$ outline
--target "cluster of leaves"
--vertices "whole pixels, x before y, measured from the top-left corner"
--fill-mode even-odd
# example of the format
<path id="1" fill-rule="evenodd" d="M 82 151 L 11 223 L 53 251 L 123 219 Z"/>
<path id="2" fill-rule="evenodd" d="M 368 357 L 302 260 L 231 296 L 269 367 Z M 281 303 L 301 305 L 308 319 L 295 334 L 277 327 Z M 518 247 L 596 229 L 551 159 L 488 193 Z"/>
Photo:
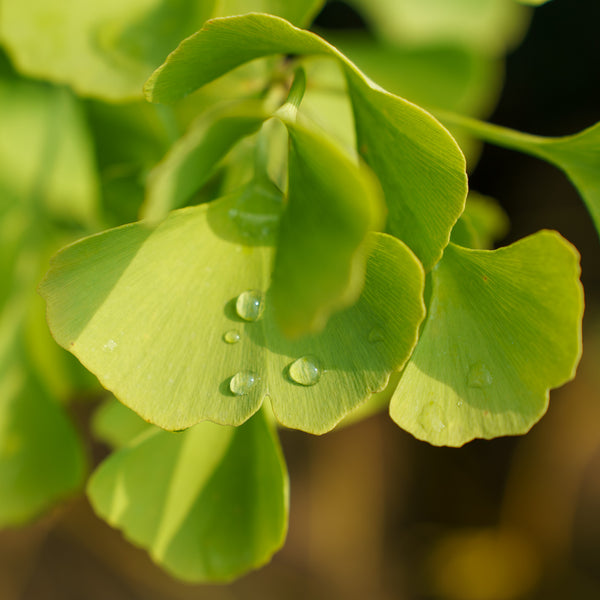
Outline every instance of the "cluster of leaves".
<path id="1" fill-rule="evenodd" d="M 549 390 L 572 378 L 580 355 L 583 302 L 577 251 L 556 232 L 541 232 L 502 249 L 488 250 L 505 229 L 504 215 L 492 201 L 468 194 L 465 154 L 475 160 L 478 137 L 534 154 L 561 166 L 579 189 L 598 226 L 600 213 L 596 129 L 553 141 L 492 127 L 471 118 L 484 115 L 496 95 L 500 57 L 525 28 L 528 11 L 511 0 L 351 1 L 370 23 L 376 36 L 330 36 L 335 46 L 305 29 L 323 4 L 319 0 L 125 1 L 96 4 L 4 0 L 0 39 L 9 57 L 0 68 L 0 100 L 3 137 L 0 146 L 0 194 L 3 282 L 0 328 L 0 525 L 21 523 L 82 484 L 86 468 L 82 443 L 60 404 L 100 388 L 92 377 L 49 340 L 35 286 L 52 251 L 78 238 L 55 256 L 40 286 L 52 335 L 114 395 L 94 416 L 94 431 L 115 450 L 92 475 L 87 490 L 96 511 L 176 576 L 192 581 L 227 580 L 267 561 L 285 538 L 288 501 L 287 475 L 274 424 L 320 434 L 389 403 L 391 416 L 400 427 L 433 444 L 459 446 L 473 439 L 526 432 L 546 411 Z M 455 130 L 461 146 L 432 115 L 403 97 L 435 109 Z"/>

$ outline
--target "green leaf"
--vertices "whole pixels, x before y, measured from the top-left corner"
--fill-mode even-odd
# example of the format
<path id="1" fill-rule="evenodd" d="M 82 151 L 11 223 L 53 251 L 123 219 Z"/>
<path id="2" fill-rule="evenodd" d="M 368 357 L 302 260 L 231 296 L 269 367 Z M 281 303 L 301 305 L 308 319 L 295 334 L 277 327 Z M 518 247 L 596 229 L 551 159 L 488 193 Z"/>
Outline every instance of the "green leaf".
<path id="1" fill-rule="evenodd" d="M 408 103 L 399 102 L 396 97 L 370 88 L 368 94 L 355 85 L 359 81 L 349 79 L 350 94 L 354 106 L 358 145 L 360 153 L 379 178 L 383 188 L 388 208 L 388 231 L 408 244 L 421 261 L 426 271 L 430 270 L 441 257 L 443 250 L 449 241 L 451 229 L 464 209 L 467 187 L 464 158 L 456 143 L 445 130 L 438 126 L 426 112 L 412 109 Z"/>
<path id="2" fill-rule="evenodd" d="M 389 213 L 388 230 L 407 243 L 428 270 L 438 261 L 450 237 L 450 231 L 463 209 L 467 189 L 464 158 L 454 140 L 428 113 L 372 84 L 346 57 L 318 36 L 294 27 L 282 19 L 267 15 L 254 14 L 210 21 L 200 32 L 183 41 L 147 82 L 145 88 L 148 99 L 155 102 L 172 102 L 199 88 L 241 64 L 260 57 L 278 53 L 330 55 L 340 61 L 346 76 L 354 111 L 360 152 L 379 178 L 385 194 Z"/>
<path id="3" fill-rule="evenodd" d="M 370 35 L 351 32 L 343 34 L 327 32 L 327 39 L 351 59 L 366 74 L 383 88 L 435 113 L 436 108 L 482 118 L 487 116 L 495 105 L 503 83 L 503 65 L 499 59 L 467 46 L 441 42 L 414 46 L 404 40 L 400 46 L 399 39 L 389 43 L 374 40 Z M 467 162 L 472 168 L 481 146 L 479 141 L 455 128 L 450 130 L 467 158 Z M 325 82 L 325 90 L 331 90 L 331 76 Z M 344 88 L 337 90 L 337 102 L 344 92 Z M 329 104 L 333 101 L 331 91 L 326 97 Z M 311 113 L 321 112 L 320 106 L 318 111 L 313 109 Z M 326 114 L 326 118 L 331 119 L 332 114 Z M 352 121 L 346 127 L 352 127 Z"/>
<path id="4" fill-rule="evenodd" d="M 428 316 L 416 349 L 403 374 L 390 406 L 390 414 L 396 423 L 417 437 L 436 445 L 459 446 L 473 439 L 525 433 L 547 410 L 549 389 L 562 385 L 573 377 L 581 352 L 581 322 L 583 311 L 583 292 L 579 279 L 579 256 L 576 250 L 555 232 L 543 231 L 502 249 L 492 251 L 464 249 L 451 244 L 433 273 L 433 290 Z"/>
<path id="5" fill-rule="evenodd" d="M 271 293 L 275 315 L 284 333 L 291 337 L 322 330 L 332 312 L 355 303 L 362 290 L 366 258 L 364 244 L 368 232 L 382 226 L 385 211 L 378 182 L 367 167 L 358 166 L 342 151 L 314 128 L 286 122 L 290 135 L 288 204 L 280 224 L 279 242 L 273 269 Z"/>
<path id="6" fill-rule="evenodd" d="M 91 140 L 80 105 L 68 91 L 17 79 L 0 80 L 0 178 L 0 204 L 17 204 L 38 216 L 43 215 L 50 218 L 86 226 L 92 229 L 98 222 L 98 188 Z"/>
<path id="7" fill-rule="evenodd" d="M 205 422 L 180 434 L 152 430 L 109 457 L 93 474 L 88 487 L 88 494 L 96 512 L 113 526 L 122 529 L 127 538 L 148 550 L 153 559 L 176 577 L 191 582 L 208 582 L 227 581 L 267 562 L 283 543 L 287 528 L 288 506 L 288 478 L 278 440 L 261 413 L 239 428 L 231 428 Z"/>
<path id="8" fill-rule="evenodd" d="M 117 449 L 127 445 L 139 435 L 148 431 L 153 426 L 143 420 L 136 414 L 114 398 L 109 398 L 101 404 L 95 412 L 92 419 L 91 425 L 94 436 L 112 447 Z"/>
<path id="9" fill-rule="evenodd" d="M 141 214 L 150 221 L 159 221 L 172 209 L 181 207 L 209 178 L 218 164 L 232 147 L 242 138 L 258 131 L 264 121 L 270 116 L 259 101 L 245 101 L 237 103 L 220 106 L 203 114 L 183 137 L 174 144 L 162 162 L 149 175 L 147 198 Z"/>
<path id="10" fill-rule="evenodd" d="M 423 270 L 410 251 L 397 239 L 373 233 L 363 293 L 354 306 L 333 316 L 321 334 L 290 341 L 283 336 L 274 322 L 270 297 L 260 302 L 268 286 L 273 255 L 272 239 L 258 240 L 249 246 L 244 221 L 231 214 L 238 198 L 234 195 L 207 204 L 175 211 L 158 228 L 150 229 L 143 222 L 111 230 L 71 245 L 57 255 L 40 289 L 47 302 L 49 325 L 57 342 L 75 354 L 117 398 L 144 418 L 166 429 L 179 430 L 206 419 L 223 424 L 239 425 L 257 411 L 267 394 L 271 399 L 277 417 L 283 425 L 320 433 L 328 430 L 375 391 L 383 389 L 391 372 L 403 366 L 416 342 L 418 326 L 423 317 Z M 290 364 L 306 355 L 316 357 L 322 366 L 319 384 L 307 386 L 296 384 L 289 376 Z"/>
<path id="11" fill-rule="evenodd" d="M 579 192 L 594 222 L 597 231 L 600 236 L 600 122 L 577 134 L 563 137 L 545 137 L 526 134 L 506 128 L 453 114 L 440 112 L 440 119 L 449 124 L 454 124 L 485 141 L 534 156 L 552 163 L 564 172 Z"/>

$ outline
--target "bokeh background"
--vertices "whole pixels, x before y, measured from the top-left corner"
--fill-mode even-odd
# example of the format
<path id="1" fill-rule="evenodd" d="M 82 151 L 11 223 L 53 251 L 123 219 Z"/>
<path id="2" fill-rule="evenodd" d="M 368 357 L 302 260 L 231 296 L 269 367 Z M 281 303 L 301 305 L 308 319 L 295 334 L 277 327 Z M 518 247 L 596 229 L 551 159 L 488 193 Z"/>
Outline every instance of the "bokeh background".
<path id="1" fill-rule="evenodd" d="M 497 199 L 509 214 L 512 227 L 502 245 L 544 228 L 557 229 L 581 251 L 587 308 L 584 323 L 584 356 L 575 381 L 552 393 L 548 414 L 525 437 L 473 442 L 460 449 L 436 448 L 412 438 L 381 414 L 321 437 L 283 430 L 281 438 L 291 477 L 290 528 L 286 545 L 267 566 L 227 586 L 189 586 L 175 581 L 151 563 L 146 554 L 125 542 L 117 531 L 95 518 L 85 497 L 74 498 L 25 528 L 0 532 L 0 599 L 5 600 L 124 600 L 313 598 L 439 600 L 600 599 L 600 245 L 590 219 L 575 190 L 560 172 L 541 161 L 486 145 L 470 178 L 472 188 Z M 600 3 L 596 0 L 554 0 L 536 10 L 524 41 L 507 58 L 504 90 L 490 121 L 534 133 L 554 136 L 573 133 L 600 120 Z M 345 3 L 330 2 L 316 21 L 320 28 L 364 29 L 364 21 Z M 89 403 L 74 404 L 71 413 L 85 431 L 92 408 Z M 107 449 L 89 439 L 91 455 L 99 462 Z"/>

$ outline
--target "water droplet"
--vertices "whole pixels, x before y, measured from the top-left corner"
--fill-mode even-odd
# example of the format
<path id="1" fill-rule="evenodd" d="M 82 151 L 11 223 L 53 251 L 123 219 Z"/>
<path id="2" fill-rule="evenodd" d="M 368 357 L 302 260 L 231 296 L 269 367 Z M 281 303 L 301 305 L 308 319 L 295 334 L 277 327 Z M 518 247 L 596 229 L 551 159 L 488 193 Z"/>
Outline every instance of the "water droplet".
<path id="1" fill-rule="evenodd" d="M 371 343 L 376 343 L 384 341 L 384 333 L 383 329 L 377 327 L 372 329 L 369 333 L 368 337 L 368 341 Z"/>
<path id="2" fill-rule="evenodd" d="M 468 386 L 474 388 L 483 388 L 489 386 L 493 381 L 493 377 L 485 365 L 479 361 L 471 365 L 467 378 Z"/>
<path id="3" fill-rule="evenodd" d="M 229 385 L 231 392 L 237 396 L 242 396 L 248 394 L 259 380 L 259 376 L 254 372 L 250 371 L 240 371 L 231 378 Z"/>
<path id="4" fill-rule="evenodd" d="M 236 330 L 228 330 L 223 336 L 224 341 L 229 344 L 234 344 L 240 341 L 241 337 L 240 333 Z"/>
<path id="5" fill-rule="evenodd" d="M 463 400 L 459 400 L 456 402 L 456 406 L 458 407 L 461 407 L 463 404 Z"/>
<path id="6" fill-rule="evenodd" d="M 236 301 L 236 311 L 239 317 L 247 321 L 257 321 L 262 315 L 264 308 L 263 295 L 261 291 L 257 290 L 247 290 L 239 295 Z"/>
<path id="7" fill-rule="evenodd" d="M 103 345 L 104 350 L 111 352 L 116 348 L 118 344 L 112 339 L 110 339 Z"/>
<path id="8" fill-rule="evenodd" d="M 289 375 L 292 380 L 297 383 L 304 386 L 310 386 L 315 384 L 320 380 L 323 370 L 320 362 L 315 356 L 304 356 L 293 362 L 289 367 Z"/>

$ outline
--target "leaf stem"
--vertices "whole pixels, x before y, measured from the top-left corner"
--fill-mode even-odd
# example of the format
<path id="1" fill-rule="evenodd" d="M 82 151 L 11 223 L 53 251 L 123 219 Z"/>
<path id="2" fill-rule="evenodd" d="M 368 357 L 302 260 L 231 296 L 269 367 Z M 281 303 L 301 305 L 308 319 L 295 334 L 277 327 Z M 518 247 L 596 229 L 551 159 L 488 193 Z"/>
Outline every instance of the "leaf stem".
<path id="1" fill-rule="evenodd" d="M 553 139 L 525 133 L 501 126 L 485 122 L 472 118 L 453 113 L 440 110 L 436 110 L 434 114 L 444 125 L 452 127 L 459 127 L 474 136 L 484 141 L 506 148 L 522 152 L 540 158 L 549 159 L 548 155 L 541 148 Z"/>

